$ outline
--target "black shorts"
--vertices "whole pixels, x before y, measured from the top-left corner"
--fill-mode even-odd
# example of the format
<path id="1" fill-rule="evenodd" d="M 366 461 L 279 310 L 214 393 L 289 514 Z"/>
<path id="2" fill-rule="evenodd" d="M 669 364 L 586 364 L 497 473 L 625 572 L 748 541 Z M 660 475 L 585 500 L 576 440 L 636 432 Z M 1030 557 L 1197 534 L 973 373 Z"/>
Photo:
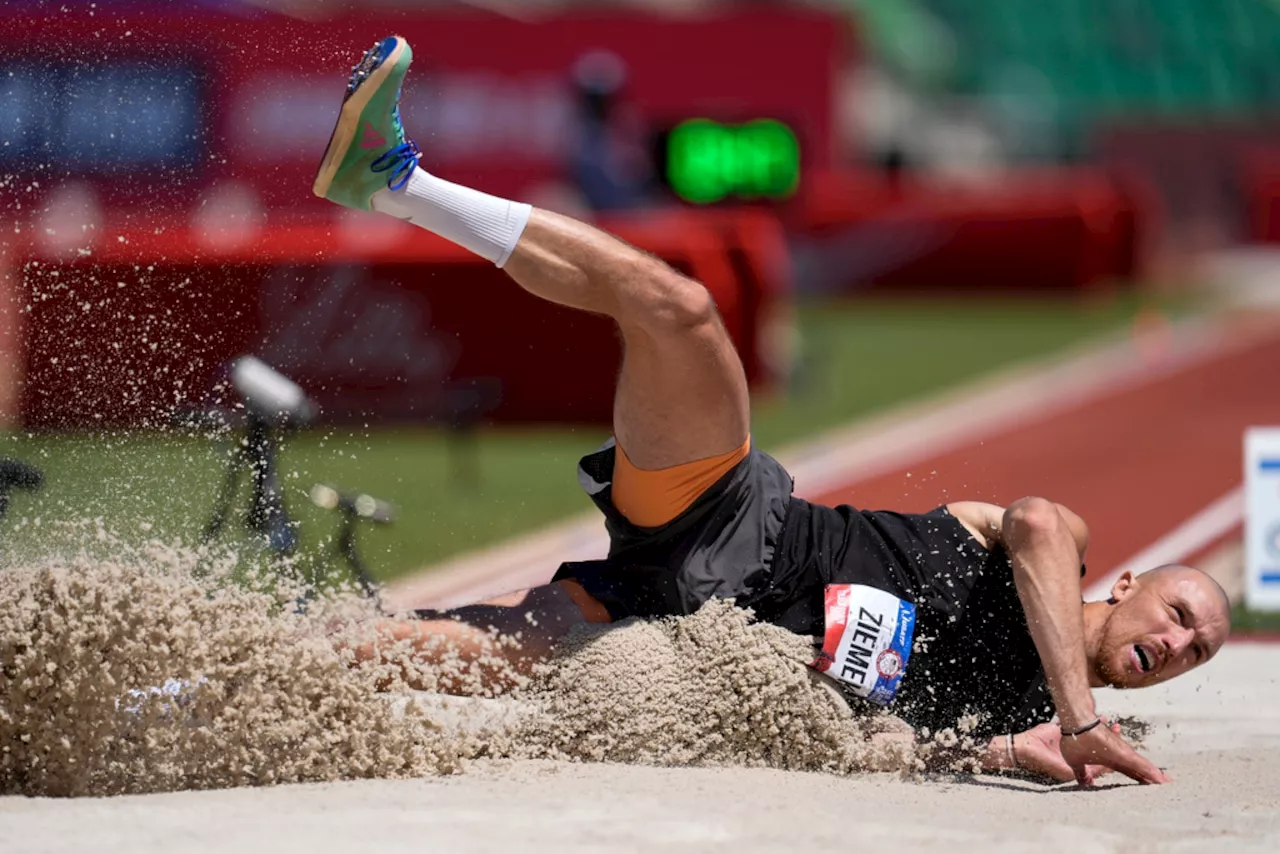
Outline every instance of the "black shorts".
<path id="1" fill-rule="evenodd" d="M 614 621 L 633 616 L 650 617 L 691 614 L 710 598 L 732 598 L 746 608 L 780 591 L 772 569 L 791 499 L 793 479 L 776 460 L 752 447 L 747 456 L 701 495 L 690 507 L 665 525 L 646 529 L 630 523 L 614 506 L 610 489 L 616 448 L 611 440 L 601 449 L 581 459 L 578 472 L 581 484 L 604 515 L 610 539 L 609 557 L 604 560 L 562 564 L 553 580 L 575 580 L 605 606 Z"/>

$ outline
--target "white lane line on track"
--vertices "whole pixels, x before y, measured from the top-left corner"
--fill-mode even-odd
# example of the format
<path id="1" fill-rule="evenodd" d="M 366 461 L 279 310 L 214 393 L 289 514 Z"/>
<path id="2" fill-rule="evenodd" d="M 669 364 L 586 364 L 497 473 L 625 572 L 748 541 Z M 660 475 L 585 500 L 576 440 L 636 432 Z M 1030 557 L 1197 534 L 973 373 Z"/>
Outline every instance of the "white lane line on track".
<path id="1" fill-rule="evenodd" d="M 795 477 L 798 495 L 808 497 L 914 463 L 932 456 L 1044 418 L 1120 390 L 1155 381 L 1242 350 L 1275 333 L 1273 329 L 1243 333 L 1221 316 L 1184 321 L 1169 328 L 1168 346 L 1153 358 L 1129 335 L 1117 336 L 1107 343 L 1087 345 L 1065 356 L 1061 353 L 999 372 L 925 400 L 828 432 L 811 441 L 788 448 L 777 455 Z M 603 557 L 608 545 L 599 514 L 593 511 L 546 529 L 457 558 L 392 584 L 387 591 L 390 602 L 412 606 L 447 607 L 546 582 L 561 562 Z"/>
<path id="2" fill-rule="evenodd" d="M 1107 598 L 1115 581 L 1126 571 L 1137 574 L 1159 566 L 1184 560 L 1226 534 L 1242 522 L 1244 513 L 1244 497 L 1243 486 L 1239 486 L 1219 498 L 1158 540 L 1124 562 L 1106 577 L 1090 586 L 1085 593 L 1085 600 L 1090 601 Z"/>

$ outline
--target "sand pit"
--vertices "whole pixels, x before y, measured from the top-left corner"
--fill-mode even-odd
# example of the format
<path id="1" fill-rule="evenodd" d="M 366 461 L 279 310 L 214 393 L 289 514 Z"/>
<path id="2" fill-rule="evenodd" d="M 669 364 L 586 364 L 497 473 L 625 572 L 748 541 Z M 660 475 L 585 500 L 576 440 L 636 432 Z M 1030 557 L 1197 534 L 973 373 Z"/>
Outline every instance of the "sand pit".
<path id="1" fill-rule="evenodd" d="M 1178 684 L 1128 694 L 1102 693 L 1105 708 L 1145 716 L 1154 726 L 1149 751 L 1176 779 L 1166 787 L 1140 787 L 1106 780 L 1100 791 L 1085 792 L 994 777 L 905 780 L 895 773 L 848 776 L 743 768 L 695 769 L 553 762 L 479 762 L 463 775 L 406 781 L 370 781 L 95 799 L 0 799 L 0 850 L 132 852 L 169 851 L 396 851 L 445 850 L 596 851 L 601 850 L 774 851 L 826 846 L 834 850 L 898 850 L 956 852 L 1059 850 L 1082 852 L 1200 851 L 1272 852 L 1280 848 L 1280 689 L 1276 676 L 1280 646 L 1229 644 L 1203 675 Z"/>
<path id="2" fill-rule="evenodd" d="M 1093 793 L 993 777 L 909 781 L 894 773 L 848 776 L 740 768 L 696 769 L 530 761 L 476 763 L 463 775 L 404 781 L 369 781 L 94 799 L 0 799 L 0 850 L 132 852 L 169 851 L 396 851 L 445 850 L 596 851 L 601 850 L 774 851 L 826 845 L 834 850 L 896 850 L 960 852 L 1059 850 L 1078 852 L 1191 851 L 1274 852 L 1280 845 L 1280 687 L 1276 674 L 1280 646 L 1229 644 L 1201 678 L 1127 695 L 1103 693 L 1106 709 L 1142 715 L 1154 725 L 1149 751 L 1176 779 L 1166 787 L 1141 787 L 1110 781 Z"/>
<path id="3" fill-rule="evenodd" d="M 757 850 L 859 845 L 981 852 L 1048 847 L 1077 851 L 1190 850 L 1274 851 L 1280 843 L 1280 645 L 1231 643 L 1206 670 L 1168 686 L 1130 693 L 1101 692 L 1102 710 L 1141 717 L 1152 725 L 1147 750 L 1176 780 L 1171 786 L 1142 788 L 1104 777 L 1103 791 L 1083 792 L 1007 778 L 869 773 L 876 757 L 888 767 L 909 768 L 910 757 L 868 753 L 861 735 L 891 722 L 842 716 L 825 691 L 809 681 L 791 639 L 725 611 L 707 611 L 679 624 L 639 627 L 586 639 L 538 690 L 517 701 L 445 701 L 404 692 L 378 696 L 366 690 L 373 674 L 347 670 L 291 618 L 281 620 L 258 594 L 212 591 L 190 582 L 180 559 L 166 573 L 101 562 L 5 574 L 0 649 L 6 668 L 0 688 L 0 724 L 9 745 L 4 779 L 9 792 L 71 795 L 204 788 L 103 798 L 0 797 L 0 851 L 422 850 Z M 191 667 L 194 660 L 214 685 L 240 687 L 164 713 L 149 711 L 144 736 L 118 731 L 117 705 L 102 702 L 128 685 Z M 46 658 L 58 647 L 60 667 L 80 675 L 72 687 L 51 678 L 39 690 L 15 689 L 14 625 L 19 622 Z M 100 619 L 69 648 L 51 643 L 92 612 L 76 612 L 74 601 L 109 605 L 129 619 Z M 728 639 L 724 649 L 773 650 L 762 667 L 707 654 L 710 645 Z M 12 748 L 21 727 L 46 748 L 40 763 Z M 88 577 L 125 585 L 117 601 L 93 600 Z M 191 625 L 214 632 L 220 643 L 206 648 L 191 638 Z M 87 667 L 106 656 L 110 681 Z M 250 786 L 270 781 L 329 780 L 334 782 Z M 690 762 L 711 767 L 663 767 Z"/>
<path id="4" fill-rule="evenodd" d="M 918 751 L 900 742 L 873 745 L 866 736 L 897 726 L 887 715 L 854 715 L 808 667 L 812 645 L 719 601 L 686 618 L 585 628 L 562 646 L 560 655 L 510 695 L 484 703 L 442 706 L 408 687 L 475 677 L 453 658 L 431 668 L 414 661 L 407 646 L 389 663 L 352 666 L 351 649 L 371 637 L 372 606 L 349 598 L 318 598 L 299 610 L 297 591 L 235 578 L 200 553 L 158 546 L 104 558 L 85 554 L 10 568 L 0 575 L 0 795 L 95 796 L 351 779 L 417 777 L 455 773 L 473 759 L 558 759 L 672 765 L 731 765 L 844 772 L 912 768 Z"/>

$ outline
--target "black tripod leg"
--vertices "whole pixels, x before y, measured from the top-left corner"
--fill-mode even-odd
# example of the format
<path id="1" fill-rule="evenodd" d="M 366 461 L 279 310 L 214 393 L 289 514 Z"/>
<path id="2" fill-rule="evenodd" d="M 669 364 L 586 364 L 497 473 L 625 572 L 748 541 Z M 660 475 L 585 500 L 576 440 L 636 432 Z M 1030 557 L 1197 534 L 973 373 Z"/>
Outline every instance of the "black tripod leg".
<path id="1" fill-rule="evenodd" d="M 242 467 L 244 450 L 241 446 L 231 454 L 228 464 L 226 475 L 211 518 L 205 527 L 202 542 L 208 543 L 219 534 L 226 524 L 238 488 L 240 468 Z"/>
<path id="2" fill-rule="evenodd" d="M 251 470 L 253 489 L 247 523 L 250 529 L 264 535 L 272 549 L 280 555 L 292 555 L 297 548 L 298 534 L 286 511 L 276 463 L 276 446 L 268 425 L 259 418 L 251 417 L 246 448 L 246 459 Z"/>
<path id="3" fill-rule="evenodd" d="M 360 585 L 366 596 L 374 602 L 378 612 L 383 611 L 377 585 L 358 553 L 355 541 L 356 525 L 358 518 L 354 512 L 348 511 L 343 514 L 343 523 L 339 538 L 338 547 L 344 556 L 352 574 Z"/>

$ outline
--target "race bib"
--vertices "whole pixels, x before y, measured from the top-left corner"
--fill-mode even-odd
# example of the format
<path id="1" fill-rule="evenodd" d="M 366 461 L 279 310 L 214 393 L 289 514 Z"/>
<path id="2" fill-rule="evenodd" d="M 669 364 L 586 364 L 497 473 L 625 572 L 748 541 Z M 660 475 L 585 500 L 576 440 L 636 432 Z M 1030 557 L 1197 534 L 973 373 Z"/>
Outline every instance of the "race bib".
<path id="1" fill-rule="evenodd" d="M 853 693 L 881 705 L 888 705 L 894 698 L 904 675 L 911 649 L 915 620 L 915 606 L 879 589 L 863 585 L 834 584 L 825 586 L 825 631 L 822 649 L 813 667 L 849 686 Z"/>

